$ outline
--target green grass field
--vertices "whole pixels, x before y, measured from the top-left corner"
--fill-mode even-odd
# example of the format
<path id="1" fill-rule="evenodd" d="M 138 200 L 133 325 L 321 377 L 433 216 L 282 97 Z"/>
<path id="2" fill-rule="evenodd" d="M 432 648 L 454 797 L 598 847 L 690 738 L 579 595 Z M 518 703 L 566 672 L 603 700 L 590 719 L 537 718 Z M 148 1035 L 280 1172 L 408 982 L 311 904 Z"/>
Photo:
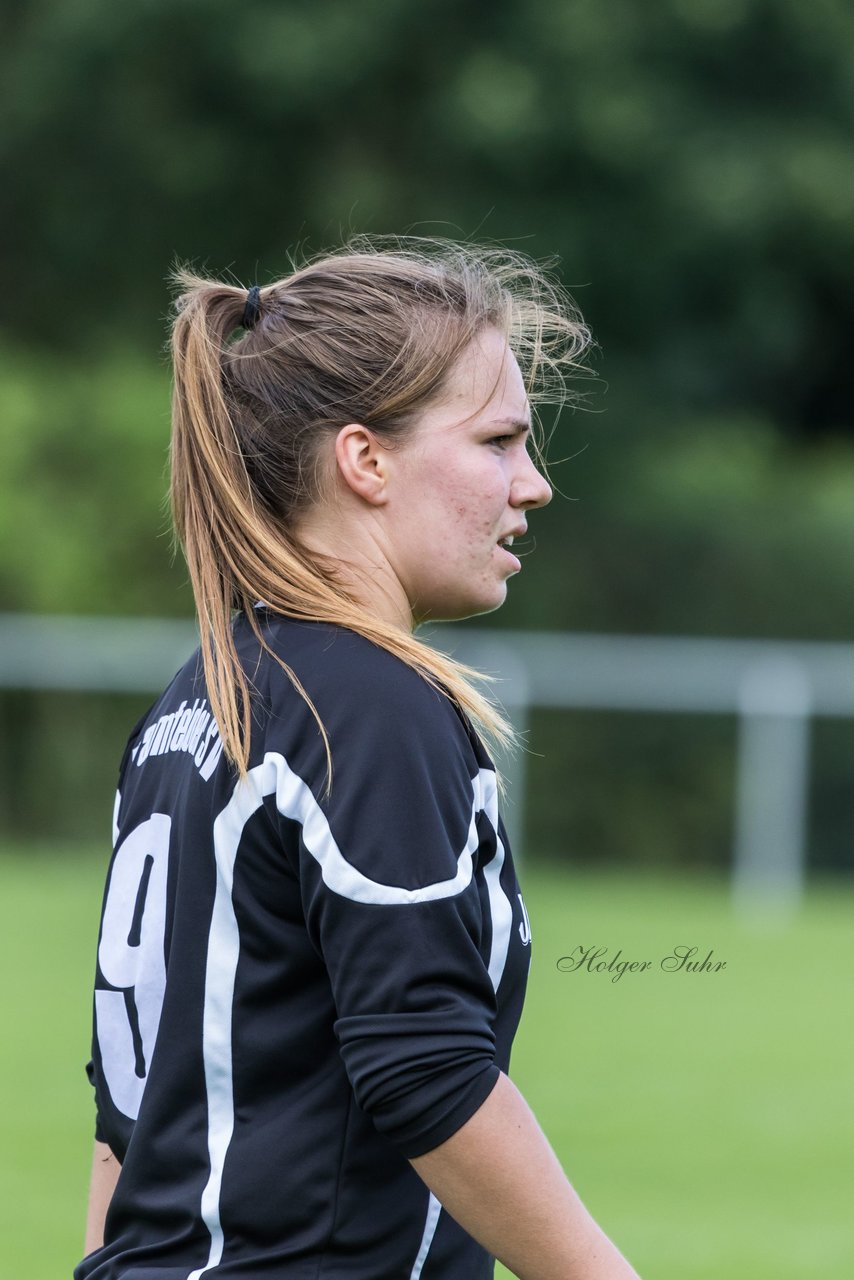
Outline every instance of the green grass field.
<path id="1" fill-rule="evenodd" d="M 854 1053 L 850 967 L 854 887 L 814 887 L 794 922 L 748 926 L 734 918 L 723 882 L 630 875 L 556 874 L 528 865 L 521 873 L 532 926 L 534 954 L 528 1002 L 516 1046 L 512 1074 L 528 1098 L 583 1199 L 646 1280 L 796 1280 L 854 1276 L 854 1217 L 851 1206 L 854 1107 L 851 1100 Z M 5 995 L 0 1193 L 0 1273 L 16 1280 L 55 1280 L 69 1276 L 80 1251 L 93 1118 L 83 1066 L 88 1055 L 90 983 L 104 863 L 89 850 L 70 849 L 63 853 L 0 851 L 0 927 Z M 559 971 L 557 961 L 577 947 L 596 945 L 654 965 L 613 982 L 607 973 Z M 696 946 L 701 960 L 711 948 L 727 969 L 716 973 L 662 972 L 658 962 L 679 945 Z"/>

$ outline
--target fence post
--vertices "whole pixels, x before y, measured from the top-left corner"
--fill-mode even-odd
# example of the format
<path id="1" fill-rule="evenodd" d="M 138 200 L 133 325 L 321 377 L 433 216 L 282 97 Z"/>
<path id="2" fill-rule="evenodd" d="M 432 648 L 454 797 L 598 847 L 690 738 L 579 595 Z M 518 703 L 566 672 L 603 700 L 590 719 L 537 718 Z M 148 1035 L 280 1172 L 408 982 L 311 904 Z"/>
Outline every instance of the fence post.
<path id="1" fill-rule="evenodd" d="M 735 848 L 733 887 L 735 907 L 750 917 L 765 909 L 783 914 L 795 908 L 801 900 L 805 876 L 809 742 L 812 701 L 808 675 L 802 664 L 790 658 L 774 657 L 761 660 L 747 669 L 739 687 L 739 716 Z"/>

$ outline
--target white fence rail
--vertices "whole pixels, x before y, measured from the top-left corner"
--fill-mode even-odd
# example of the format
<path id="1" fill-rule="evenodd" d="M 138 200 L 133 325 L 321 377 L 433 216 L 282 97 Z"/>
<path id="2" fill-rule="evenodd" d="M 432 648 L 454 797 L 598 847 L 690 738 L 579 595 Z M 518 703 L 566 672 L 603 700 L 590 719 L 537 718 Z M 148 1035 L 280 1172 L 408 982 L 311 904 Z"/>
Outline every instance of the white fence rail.
<path id="1" fill-rule="evenodd" d="M 751 911 L 757 906 L 792 907 L 801 897 L 805 873 L 810 721 L 813 716 L 854 717 L 854 645 L 804 642 L 543 633 L 436 626 L 430 637 L 434 643 L 500 680 L 496 692 L 519 728 L 525 729 L 530 707 L 734 714 L 739 720 L 736 804 L 733 843 L 733 887 L 736 904 Z M 157 693 L 191 652 L 197 640 L 194 624 L 171 620 L 92 618 L 0 614 L 0 687 Z M 508 827 L 519 846 L 524 804 L 524 751 L 505 765 L 516 802 L 508 811 Z"/>

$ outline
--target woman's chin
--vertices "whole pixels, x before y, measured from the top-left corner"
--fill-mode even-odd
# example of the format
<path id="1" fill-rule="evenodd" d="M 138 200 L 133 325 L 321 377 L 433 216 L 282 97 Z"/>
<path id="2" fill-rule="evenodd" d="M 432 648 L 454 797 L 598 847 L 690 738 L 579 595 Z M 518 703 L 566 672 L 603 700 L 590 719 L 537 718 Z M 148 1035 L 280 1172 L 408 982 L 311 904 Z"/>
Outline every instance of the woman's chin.
<path id="1" fill-rule="evenodd" d="M 490 592 L 475 596 L 437 602 L 429 609 L 414 610 L 415 626 L 427 621 L 440 622 L 458 621 L 492 612 L 498 609 L 504 604 L 507 594 L 507 586 L 504 582 L 499 584 Z"/>

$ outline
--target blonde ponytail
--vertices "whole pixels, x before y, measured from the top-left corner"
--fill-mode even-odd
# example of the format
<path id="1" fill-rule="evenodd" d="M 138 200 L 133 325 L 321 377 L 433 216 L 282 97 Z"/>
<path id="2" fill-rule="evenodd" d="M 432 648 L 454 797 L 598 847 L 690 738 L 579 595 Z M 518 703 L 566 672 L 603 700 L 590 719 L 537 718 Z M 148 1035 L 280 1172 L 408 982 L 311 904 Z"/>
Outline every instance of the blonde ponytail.
<path id="1" fill-rule="evenodd" d="M 569 298 L 530 261 L 513 252 L 431 239 L 382 240 L 361 235 L 339 251 L 323 255 L 255 294 L 257 323 L 237 337 L 247 299 L 247 290 L 176 271 L 180 291 L 172 333 L 174 375 L 170 492 L 175 529 L 186 558 L 197 607 L 206 682 L 226 753 L 242 777 L 249 766 L 252 691 L 234 645 L 232 611 L 243 609 L 263 648 L 269 652 L 254 606 L 260 600 L 279 614 L 346 627 L 397 656 L 453 700 L 492 746 L 514 744 L 511 726 L 472 682 L 484 676 L 365 611 L 325 562 L 296 543 L 293 518 L 318 498 L 317 467 L 323 441 L 347 422 L 361 422 L 386 441 L 401 439 L 436 393 L 471 339 L 488 324 L 501 328 L 519 360 L 532 404 L 565 401 L 570 395 L 565 375 L 578 370 L 589 336 Z M 330 787 L 333 761 L 325 729 L 309 696 L 283 658 L 272 654 L 314 715 L 325 745 Z"/>

